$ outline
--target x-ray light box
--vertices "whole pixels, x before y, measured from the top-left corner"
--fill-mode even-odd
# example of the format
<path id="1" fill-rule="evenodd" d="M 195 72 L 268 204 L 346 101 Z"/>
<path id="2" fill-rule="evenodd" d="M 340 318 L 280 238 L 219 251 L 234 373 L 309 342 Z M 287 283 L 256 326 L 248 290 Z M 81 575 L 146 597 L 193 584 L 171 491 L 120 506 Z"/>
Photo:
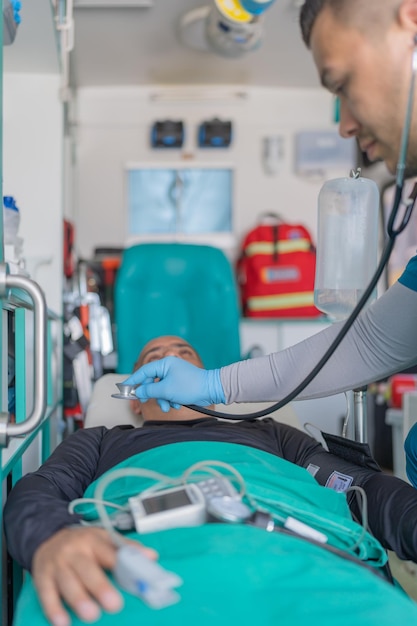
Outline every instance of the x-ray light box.
<path id="1" fill-rule="evenodd" d="M 233 171 L 230 167 L 214 166 L 208 167 L 186 164 L 178 166 L 173 164 L 165 166 L 127 166 L 127 175 L 128 235 L 173 234 L 195 235 L 213 233 L 232 233 L 232 224 Z"/>

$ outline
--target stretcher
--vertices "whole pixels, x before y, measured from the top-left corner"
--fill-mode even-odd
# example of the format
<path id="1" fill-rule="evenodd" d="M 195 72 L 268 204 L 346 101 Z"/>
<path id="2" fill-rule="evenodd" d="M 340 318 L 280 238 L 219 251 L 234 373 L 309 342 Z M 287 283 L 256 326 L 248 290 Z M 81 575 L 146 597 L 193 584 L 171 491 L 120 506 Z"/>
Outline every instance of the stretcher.
<path id="1" fill-rule="evenodd" d="M 118 466 L 126 468 L 138 467 L 152 469 L 176 477 L 196 461 L 216 459 L 233 466 L 243 477 L 249 493 L 266 509 L 277 515 L 289 513 L 326 534 L 333 551 L 299 536 L 278 532 L 268 532 L 264 529 L 245 524 L 212 523 L 190 528 L 175 528 L 142 536 L 141 541 L 159 551 L 161 566 L 179 575 L 184 584 L 179 588 L 180 602 L 158 610 L 148 607 L 140 598 L 122 591 L 125 603 L 123 611 L 116 615 L 103 614 L 99 623 L 121 626 L 135 623 L 153 626 L 171 623 L 203 626 L 239 624 L 247 626 L 252 624 L 298 626 L 308 623 L 324 626 L 378 625 L 387 626 L 409 619 L 412 624 L 417 618 L 417 605 L 406 596 L 402 590 L 385 580 L 383 572 L 387 558 L 383 547 L 351 519 L 344 495 L 322 487 L 303 469 L 266 452 L 236 444 L 212 442 L 173 443 L 149 450 L 127 460 Z M 32 583 L 28 576 L 19 599 L 14 626 L 46 626 Z M 106 492 L 106 500 L 120 502 L 148 486 L 149 480 L 127 477 L 111 483 Z M 94 517 L 93 505 L 87 504 L 83 514 Z M 93 496 L 95 488 L 94 483 L 86 490 L 85 497 Z M 82 623 L 73 615 L 74 626 Z"/>

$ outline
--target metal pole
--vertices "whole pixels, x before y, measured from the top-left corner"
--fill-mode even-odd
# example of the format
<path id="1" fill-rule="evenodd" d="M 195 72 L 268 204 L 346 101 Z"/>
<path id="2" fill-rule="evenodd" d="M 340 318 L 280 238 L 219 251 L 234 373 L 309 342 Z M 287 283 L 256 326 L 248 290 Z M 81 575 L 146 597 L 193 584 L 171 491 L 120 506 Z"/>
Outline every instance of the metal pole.
<path id="1" fill-rule="evenodd" d="M 353 391 L 354 399 L 354 440 L 365 444 L 367 441 L 367 386 Z"/>

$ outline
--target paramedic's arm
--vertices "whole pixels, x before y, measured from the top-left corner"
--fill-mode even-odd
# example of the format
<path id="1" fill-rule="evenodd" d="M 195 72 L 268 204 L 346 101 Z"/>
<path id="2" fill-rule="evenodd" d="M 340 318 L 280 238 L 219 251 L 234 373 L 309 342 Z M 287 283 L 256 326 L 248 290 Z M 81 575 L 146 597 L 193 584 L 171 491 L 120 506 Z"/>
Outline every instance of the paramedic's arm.
<path id="1" fill-rule="evenodd" d="M 155 397 L 164 412 L 181 404 L 196 404 L 201 406 L 220 403 L 268 401 L 279 401 L 295 389 L 313 369 L 333 342 L 344 322 L 328 327 L 323 331 L 287 349 L 263 357 L 245 360 L 214 370 L 203 370 L 174 356 L 145 364 L 126 380 L 130 384 L 138 384 L 135 394 L 142 401 Z M 403 276 L 412 278 L 409 284 L 398 282 L 358 317 L 339 346 L 321 370 L 303 392 L 298 395 L 298 399 L 318 398 L 357 388 L 386 377 L 417 363 L 417 334 L 416 330 L 417 308 L 417 257 L 413 258 L 413 271 L 405 272 Z"/>
<path id="2" fill-rule="evenodd" d="M 360 387 L 417 363 L 417 291 L 397 282 L 382 296 L 360 315 L 328 362 L 298 398 L 305 399 L 325 396 Z M 294 389 L 310 372 L 333 341 L 344 322 L 332 325 L 321 332 L 285 350 L 263 357 L 243 361 L 221 368 L 220 376 L 227 403 L 249 401 L 272 401 L 281 399 Z"/>

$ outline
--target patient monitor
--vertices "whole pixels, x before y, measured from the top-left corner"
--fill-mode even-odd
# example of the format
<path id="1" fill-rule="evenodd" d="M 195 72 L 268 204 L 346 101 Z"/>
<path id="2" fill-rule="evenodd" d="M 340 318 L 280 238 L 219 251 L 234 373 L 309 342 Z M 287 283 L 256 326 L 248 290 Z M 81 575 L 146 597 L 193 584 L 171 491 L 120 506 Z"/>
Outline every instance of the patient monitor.
<path id="1" fill-rule="evenodd" d="M 129 498 L 130 509 L 134 519 L 137 532 L 141 533 L 154 532 L 170 528 L 201 525 L 212 519 L 230 522 L 243 522 L 251 516 L 251 510 L 242 501 L 240 495 L 229 480 L 224 477 L 211 477 L 205 480 L 151 492 L 145 492 Z"/>

